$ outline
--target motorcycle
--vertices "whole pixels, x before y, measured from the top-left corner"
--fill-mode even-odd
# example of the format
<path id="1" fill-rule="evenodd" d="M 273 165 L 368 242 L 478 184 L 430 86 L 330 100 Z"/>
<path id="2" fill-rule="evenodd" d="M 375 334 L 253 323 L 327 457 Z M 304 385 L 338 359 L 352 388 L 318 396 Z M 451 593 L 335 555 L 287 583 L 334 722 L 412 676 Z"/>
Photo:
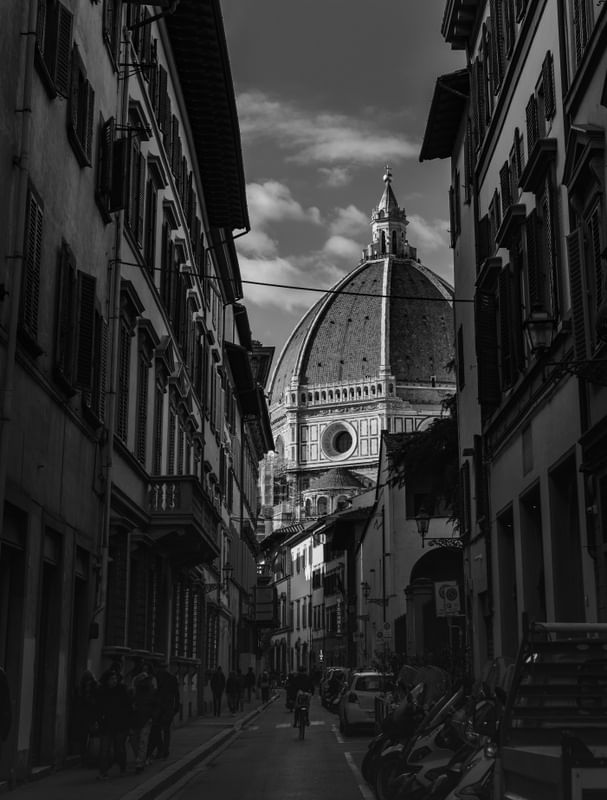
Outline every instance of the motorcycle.
<path id="1" fill-rule="evenodd" d="M 381 723 L 381 730 L 369 743 L 367 752 L 364 757 L 361 766 L 361 773 L 369 785 L 375 785 L 380 756 L 386 748 L 399 743 L 408 741 L 412 736 L 425 716 L 424 712 L 420 704 L 420 697 L 423 691 L 423 684 L 419 684 L 399 702 L 393 706 L 392 710 L 385 716 Z"/>
<path id="2" fill-rule="evenodd" d="M 376 773 L 375 788 L 379 800 L 392 800 L 400 795 L 402 790 L 417 772 L 430 770 L 438 767 L 445 768 L 456 750 L 464 743 L 462 733 L 464 715 L 460 714 L 464 699 L 463 690 L 460 689 L 451 696 L 438 701 L 429 711 L 410 739 L 385 748 L 380 756 L 378 768 Z M 430 788 L 432 780 L 423 780 L 424 790 Z"/>
<path id="3" fill-rule="evenodd" d="M 309 708 L 311 697 L 310 693 L 301 690 L 298 691 L 295 703 L 295 715 L 294 726 L 299 728 L 299 739 L 304 739 L 305 735 L 305 728 L 310 725 L 309 718 Z"/>

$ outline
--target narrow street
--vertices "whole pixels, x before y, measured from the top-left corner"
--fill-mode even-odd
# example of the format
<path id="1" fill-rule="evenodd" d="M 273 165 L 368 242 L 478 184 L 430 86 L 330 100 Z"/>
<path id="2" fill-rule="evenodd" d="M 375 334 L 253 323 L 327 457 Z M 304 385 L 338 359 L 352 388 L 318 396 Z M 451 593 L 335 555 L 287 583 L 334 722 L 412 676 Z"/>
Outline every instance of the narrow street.
<path id="1" fill-rule="evenodd" d="M 317 695 L 313 699 L 311 709 L 311 723 L 302 742 L 298 738 L 298 731 L 292 728 L 292 715 L 285 708 L 283 691 L 280 697 L 223 749 L 215 753 L 176 785 L 162 795 L 162 800 L 197 800 L 201 797 L 221 798 L 225 800 L 325 800 L 373 800 L 373 795 L 360 775 L 360 765 L 372 732 L 366 731 L 347 737 L 339 733 L 337 717 L 323 708 Z"/>

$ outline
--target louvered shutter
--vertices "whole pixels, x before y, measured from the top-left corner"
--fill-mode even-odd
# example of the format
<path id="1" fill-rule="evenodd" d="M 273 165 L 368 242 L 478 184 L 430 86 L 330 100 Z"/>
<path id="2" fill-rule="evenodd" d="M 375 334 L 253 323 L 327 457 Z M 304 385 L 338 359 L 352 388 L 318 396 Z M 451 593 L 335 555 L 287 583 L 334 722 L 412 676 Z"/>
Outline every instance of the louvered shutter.
<path id="1" fill-rule="evenodd" d="M 155 264 L 156 242 L 157 195 L 157 191 L 152 180 L 147 181 L 147 191 L 146 208 L 144 258 L 149 269 L 153 272 Z"/>
<path id="2" fill-rule="evenodd" d="M 583 360 L 586 358 L 586 328 L 584 294 L 582 267 L 583 240 L 582 231 L 578 228 L 566 236 L 568 258 L 572 325 L 575 358 Z"/>
<path id="3" fill-rule="evenodd" d="M 99 332 L 97 354 L 98 352 L 98 361 L 96 368 L 97 381 L 95 386 L 96 392 L 97 414 L 98 418 L 101 423 L 105 423 L 106 401 L 107 359 L 108 353 L 108 325 L 102 317 L 98 314 L 99 324 Z"/>
<path id="4" fill-rule="evenodd" d="M 548 50 L 542 65 L 542 79 L 544 102 L 544 111 L 545 119 L 548 120 L 554 116 L 555 108 L 554 67 L 552 53 Z"/>
<path id="5" fill-rule="evenodd" d="M 126 208 L 129 195 L 129 174 L 130 148 L 128 136 L 115 140 L 112 147 L 111 187 L 109 203 L 109 210 L 113 212 Z"/>
<path id="6" fill-rule="evenodd" d="M 458 390 L 461 391 L 465 385 L 465 359 L 464 348 L 463 327 L 460 325 L 457 332 L 456 341 L 456 352 L 457 382 Z"/>
<path id="7" fill-rule="evenodd" d="M 593 307 L 597 311 L 603 300 L 603 271 L 601 253 L 601 222 L 600 207 L 595 207 L 588 221 L 588 230 L 590 237 L 590 250 L 592 262 L 588 272 L 592 272 L 593 294 Z"/>
<path id="8" fill-rule="evenodd" d="M 477 235 L 477 271 L 485 259 L 489 257 L 491 251 L 492 253 L 490 230 L 491 227 L 489 217 L 488 215 L 484 215 L 478 222 Z"/>
<path id="9" fill-rule="evenodd" d="M 57 34 L 56 51 L 54 69 L 52 74 L 57 92 L 65 97 L 68 96 L 70 73 L 70 60 L 72 37 L 73 16 L 67 8 L 58 2 L 57 5 Z"/>
<path id="10" fill-rule="evenodd" d="M 517 186 L 524 168 L 525 163 L 524 154 L 524 146 L 523 137 L 518 127 L 515 130 L 515 156 L 517 164 Z"/>
<path id="11" fill-rule="evenodd" d="M 478 402 L 483 406 L 493 407 L 499 404 L 501 395 L 500 388 L 498 365 L 497 318 L 497 304 L 495 295 L 487 292 L 477 291 L 475 299 L 476 344 L 478 371 Z"/>
<path id="12" fill-rule="evenodd" d="M 166 120 L 163 137 L 163 142 L 166 154 L 169 154 L 169 159 L 172 151 L 172 107 L 170 98 L 167 94 L 165 117 L 166 115 Z"/>
<path id="13" fill-rule="evenodd" d="M 499 276 L 499 317 L 500 339 L 500 357 L 502 380 L 504 388 L 511 386 L 514 379 L 513 358 L 511 336 L 511 291 L 509 266 L 505 266 Z"/>
<path id="14" fill-rule="evenodd" d="M 163 434 L 163 391 L 157 385 L 155 390 L 154 415 L 154 438 L 152 460 L 152 474 L 156 475 L 160 475 L 162 470 L 162 456 Z"/>
<path id="15" fill-rule="evenodd" d="M 76 272 L 74 259 L 68 247 L 64 243 L 59 251 L 58 260 L 57 301 L 57 315 L 55 339 L 55 367 L 61 376 L 68 384 L 72 384 L 74 365 L 74 345 L 76 330 L 77 307 L 76 300 Z"/>
<path id="16" fill-rule="evenodd" d="M 544 307 L 544 299 L 541 294 L 541 276 L 543 272 L 542 262 L 541 264 L 542 252 L 538 234 L 539 222 L 537 212 L 534 208 L 527 217 L 526 222 L 526 242 L 527 246 L 526 250 L 527 260 L 527 281 L 531 310 L 535 307 Z"/>
<path id="17" fill-rule="evenodd" d="M 511 180 L 510 167 L 508 162 L 506 161 L 500 169 L 500 186 L 502 202 L 504 213 L 512 204 Z"/>
<path id="18" fill-rule="evenodd" d="M 95 316 L 96 277 L 78 270 L 78 323 L 77 332 L 78 340 L 76 356 L 76 367 L 75 382 L 78 388 L 90 390 L 92 385 L 93 353 Z"/>
<path id="19" fill-rule="evenodd" d="M 145 358 L 141 352 L 139 356 L 138 373 L 138 390 L 136 416 L 136 427 L 135 456 L 140 463 L 145 464 L 146 453 L 147 419 L 148 390 L 149 368 Z"/>
<path id="20" fill-rule="evenodd" d="M 533 94 L 529 99 L 526 108 L 527 146 L 530 155 L 539 137 L 539 125 L 537 105 L 537 99 Z"/>
<path id="21" fill-rule="evenodd" d="M 137 207 L 136 240 L 141 248 L 143 244 L 145 218 L 145 198 L 146 176 L 146 161 L 143 154 L 139 151 L 138 158 L 138 182 L 136 203 Z"/>
<path id="22" fill-rule="evenodd" d="M 461 506 L 460 511 L 460 516 L 461 534 L 464 536 L 469 535 L 471 531 L 471 501 L 470 478 L 470 462 L 466 460 L 460 468 L 460 502 Z"/>
<path id="23" fill-rule="evenodd" d="M 42 251 L 43 210 L 41 205 L 31 190 L 28 195 L 27 203 L 24 246 L 24 270 L 21 301 L 21 325 L 30 338 L 35 341 L 38 333 L 38 314 L 40 287 L 40 278 Z"/>
<path id="24" fill-rule="evenodd" d="M 81 81 L 83 81 L 83 66 L 78 49 L 75 45 L 72 52 L 71 69 L 71 76 L 68 109 L 68 119 L 71 130 L 78 138 L 78 125 L 80 105 L 80 101 Z"/>
<path id="25" fill-rule="evenodd" d="M 159 65 L 158 70 L 158 123 L 161 130 L 164 133 L 168 122 L 167 117 L 168 102 L 167 79 L 168 78 L 166 69 L 161 65 Z"/>
<path id="26" fill-rule="evenodd" d="M 102 200 L 104 207 L 109 210 L 109 200 L 112 188 L 112 170 L 113 164 L 112 157 L 112 153 L 115 131 L 115 121 L 113 117 L 102 124 L 100 133 L 98 150 L 99 154 L 98 179 L 98 193 Z"/>
<path id="27" fill-rule="evenodd" d="M 116 435 L 125 443 L 127 439 L 128 429 L 129 382 L 130 364 L 130 333 L 123 322 L 120 327 L 119 343 L 118 388 L 116 409 Z"/>
<path id="28" fill-rule="evenodd" d="M 504 0 L 491 0 L 491 10 L 490 10 L 493 34 L 492 39 L 493 64 L 495 73 L 494 82 L 494 93 L 497 93 L 503 77 L 506 59 L 505 52 L 503 6 Z"/>
<path id="29" fill-rule="evenodd" d="M 175 175 L 175 167 L 178 149 L 180 143 L 179 134 L 179 119 L 173 114 L 172 121 L 171 149 L 169 156 L 171 170 Z"/>
<path id="30" fill-rule="evenodd" d="M 85 128 L 85 135 L 83 141 L 83 148 L 90 164 L 92 160 L 94 117 L 94 102 L 95 94 L 89 82 L 87 80 L 86 87 L 86 115 L 83 121 Z"/>

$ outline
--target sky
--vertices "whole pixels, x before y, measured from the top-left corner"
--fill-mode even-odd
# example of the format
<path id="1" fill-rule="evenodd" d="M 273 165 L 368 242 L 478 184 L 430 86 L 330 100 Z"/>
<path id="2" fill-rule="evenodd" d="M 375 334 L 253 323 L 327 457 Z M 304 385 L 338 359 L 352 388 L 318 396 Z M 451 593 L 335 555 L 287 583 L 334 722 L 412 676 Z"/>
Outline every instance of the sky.
<path id="1" fill-rule="evenodd" d="M 409 242 L 417 248 L 421 262 L 452 284 L 453 272 L 448 230 L 449 160 L 418 161 L 436 78 L 464 66 L 464 53 L 452 50 L 439 33 L 446 0 L 221 0 L 241 135 L 251 232 L 236 240 L 244 292 L 253 338 L 276 349 L 274 365 L 286 340 L 303 315 L 322 295 L 316 290 L 330 288 L 359 263 L 362 249 L 371 241 L 370 215 L 383 193 L 385 166 L 389 164 L 397 202 L 407 211 Z"/>

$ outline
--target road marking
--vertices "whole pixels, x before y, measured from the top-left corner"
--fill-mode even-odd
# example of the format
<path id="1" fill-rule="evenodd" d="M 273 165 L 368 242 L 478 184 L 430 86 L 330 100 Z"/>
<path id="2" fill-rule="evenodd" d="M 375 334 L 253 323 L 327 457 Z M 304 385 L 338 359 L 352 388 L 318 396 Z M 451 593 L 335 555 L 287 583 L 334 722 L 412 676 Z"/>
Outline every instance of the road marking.
<path id="1" fill-rule="evenodd" d="M 331 729 L 335 735 L 338 742 L 338 743 L 343 744 L 344 740 L 342 736 L 338 730 L 337 726 L 333 724 L 331 728 Z"/>
<path id="2" fill-rule="evenodd" d="M 344 754 L 347 762 L 356 779 L 359 790 L 364 800 L 375 800 L 374 794 L 371 791 L 365 784 L 364 780 L 350 752 L 345 752 Z"/>
<path id="3" fill-rule="evenodd" d="M 314 726 L 325 725 L 325 721 L 321 720 L 311 720 L 309 725 Z M 279 728 L 286 728 L 295 727 L 290 723 L 279 723 L 274 727 Z"/>

